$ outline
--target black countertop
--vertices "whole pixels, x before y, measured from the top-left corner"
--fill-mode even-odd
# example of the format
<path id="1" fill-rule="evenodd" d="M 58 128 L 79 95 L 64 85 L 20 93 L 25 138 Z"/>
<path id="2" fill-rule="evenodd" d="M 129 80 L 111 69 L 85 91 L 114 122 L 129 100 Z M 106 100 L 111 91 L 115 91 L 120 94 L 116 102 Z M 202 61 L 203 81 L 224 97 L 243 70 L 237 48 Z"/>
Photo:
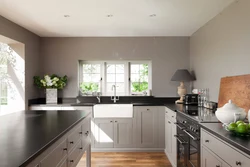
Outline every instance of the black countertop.
<path id="1" fill-rule="evenodd" d="M 194 105 L 187 105 L 171 103 L 166 103 L 165 106 L 170 109 L 186 116 L 191 119 L 200 123 L 205 122 L 219 122 L 215 115 L 215 110 L 208 109 L 203 107 L 199 107 Z"/>
<path id="2" fill-rule="evenodd" d="M 12 167 L 25 166 L 43 151 L 61 137 L 73 127 L 82 120 L 90 114 L 90 112 L 84 111 L 22 111 L 0 117 L 0 167 Z"/>
<path id="3" fill-rule="evenodd" d="M 201 126 L 209 132 L 213 134 L 219 138 L 225 141 L 242 151 L 249 155 L 250 155 L 250 137 L 246 137 L 238 136 L 237 135 L 225 130 L 222 125 L 221 123 L 201 123 Z"/>

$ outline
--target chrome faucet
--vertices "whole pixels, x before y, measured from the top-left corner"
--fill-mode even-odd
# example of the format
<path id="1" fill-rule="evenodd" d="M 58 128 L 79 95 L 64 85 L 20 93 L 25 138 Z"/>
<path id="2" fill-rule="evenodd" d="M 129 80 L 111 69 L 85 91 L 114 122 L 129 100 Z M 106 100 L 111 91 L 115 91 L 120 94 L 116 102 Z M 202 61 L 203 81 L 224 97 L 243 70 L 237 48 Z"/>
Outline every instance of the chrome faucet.
<path id="1" fill-rule="evenodd" d="M 96 93 L 96 98 L 98 99 L 98 103 L 101 103 L 101 96 L 100 98 L 101 93 Z"/>
<path id="2" fill-rule="evenodd" d="M 114 94 L 113 99 L 111 95 L 111 100 L 113 100 L 115 104 L 117 100 L 118 102 L 119 98 L 120 97 L 116 97 L 116 85 L 112 85 L 112 89 L 114 92 Z"/>

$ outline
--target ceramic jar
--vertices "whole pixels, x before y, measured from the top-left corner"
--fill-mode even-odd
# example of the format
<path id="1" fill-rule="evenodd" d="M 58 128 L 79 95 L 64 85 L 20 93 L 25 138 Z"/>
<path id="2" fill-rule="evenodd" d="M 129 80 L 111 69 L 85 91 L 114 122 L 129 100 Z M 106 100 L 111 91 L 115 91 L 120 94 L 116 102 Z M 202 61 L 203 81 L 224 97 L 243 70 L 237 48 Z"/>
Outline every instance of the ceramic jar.
<path id="1" fill-rule="evenodd" d="M 232 123 L 230 122 L 235 122 L 239 120 L 244 120 L 246 117 L 246 113 L 244 109 L 239 107 L 233 103 L 232 102 L 230 99 L 229 102 L 224 105 L 223 107 L 219 108 L 217 108 L 217 112 L 216 110 L 215 114 L 218 120 L 224 124 L 227 124 L 225 125 Z"/>

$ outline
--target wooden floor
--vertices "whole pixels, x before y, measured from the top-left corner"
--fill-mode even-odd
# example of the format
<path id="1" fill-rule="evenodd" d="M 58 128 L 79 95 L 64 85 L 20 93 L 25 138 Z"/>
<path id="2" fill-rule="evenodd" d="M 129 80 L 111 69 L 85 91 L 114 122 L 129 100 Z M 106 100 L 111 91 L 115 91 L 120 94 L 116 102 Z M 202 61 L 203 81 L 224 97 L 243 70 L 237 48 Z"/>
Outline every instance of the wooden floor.
<path id="1" fill-rule="evenodd" d="M 135 152 L 131 153 L 127 152 L 121 152 L 117 153 L 111 152 L 105 152 L 98 153 L 94 152 L 91 154 L 92 158 L 91 163 L 92 167 L 172 167 L 166 156 L 163 152 L 147 152 L 149 153 L 143 152 L 144 153 Z M 77 167 L 86 167 L 85 157 L 82 157 L 82 158 Z"/>

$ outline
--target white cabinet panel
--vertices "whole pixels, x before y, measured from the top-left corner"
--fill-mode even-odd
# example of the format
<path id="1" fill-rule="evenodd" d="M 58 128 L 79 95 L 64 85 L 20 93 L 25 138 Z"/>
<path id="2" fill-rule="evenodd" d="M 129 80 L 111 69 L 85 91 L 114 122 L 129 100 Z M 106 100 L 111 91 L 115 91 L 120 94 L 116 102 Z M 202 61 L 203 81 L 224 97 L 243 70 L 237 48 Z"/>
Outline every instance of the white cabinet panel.
<path id="1" fill-rule="evenodd" d="M 132 148 L 133 146 L 133 123 L 132 119 L 114 119 L 114 147 L 117 148 Z"/>

